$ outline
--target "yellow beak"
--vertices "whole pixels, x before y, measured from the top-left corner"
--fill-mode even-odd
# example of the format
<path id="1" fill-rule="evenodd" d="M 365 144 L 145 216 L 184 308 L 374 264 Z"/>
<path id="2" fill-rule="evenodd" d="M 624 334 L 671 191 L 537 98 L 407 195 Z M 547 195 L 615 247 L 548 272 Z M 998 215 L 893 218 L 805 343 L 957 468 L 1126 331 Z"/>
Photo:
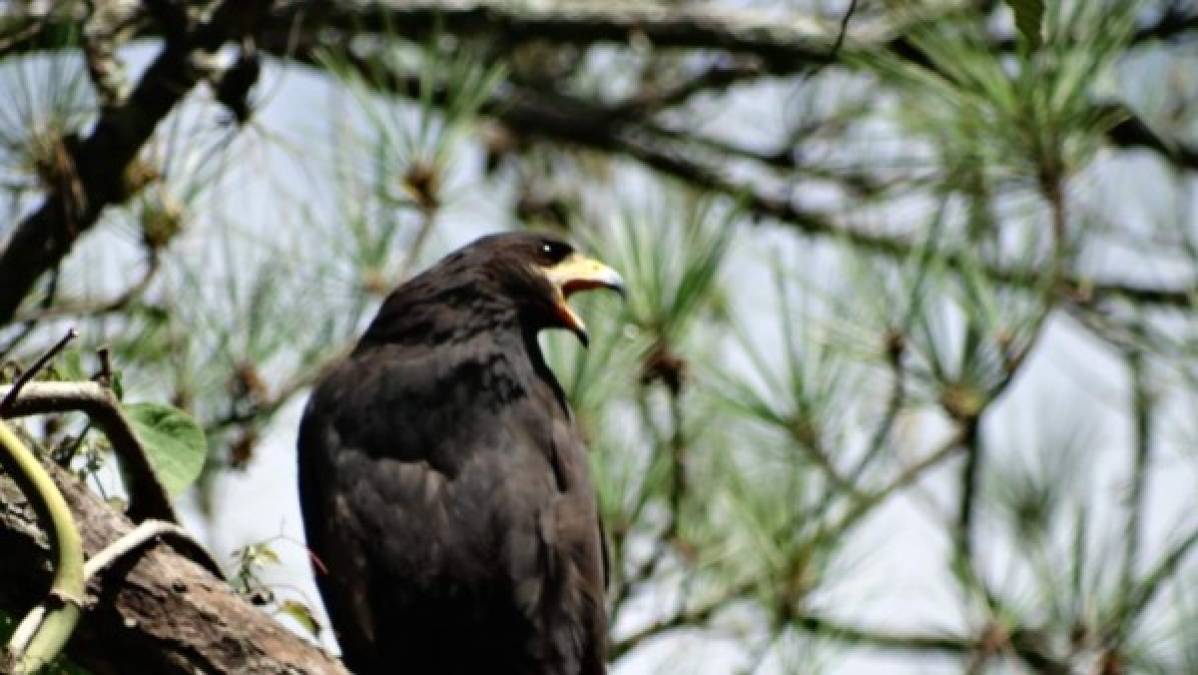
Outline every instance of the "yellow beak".
<path id="1" fill-rule="evenodd" d="M 556 290 L 555 307 L 562 325 L 576 334 L 585 347 L 589 344 L 589 337 L 584 322 L 567 303 L 567 298 L 575 292 L 601 288 L 613 290 L 624 297 L 626 292 L 623 279 L 617 272 L 604 264 L 575 252 L 556 264 L 545 269 L 545 274 Z"/>

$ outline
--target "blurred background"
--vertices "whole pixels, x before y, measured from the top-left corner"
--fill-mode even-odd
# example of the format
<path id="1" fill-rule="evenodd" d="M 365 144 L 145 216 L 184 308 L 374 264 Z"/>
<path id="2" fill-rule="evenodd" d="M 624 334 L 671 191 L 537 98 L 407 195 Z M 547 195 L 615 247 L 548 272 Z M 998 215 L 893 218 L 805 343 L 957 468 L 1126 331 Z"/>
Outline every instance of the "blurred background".
<path id="1" fill-rule="evenodd" d="M 531 227 L 561 233 L 625 274 L 630 299 L 581 298 L 593 341 L 584 351 L 570 335 L 542 335 L 542 344 L 588 438 L 613 560 L 610 605 L 613 673 L 1198 673 L 1196 377 L 1198 373 L 1198 8 L 1182 0 L 843 0 L 596 2 L 592 0 L 223 2 L 0 2 L 0 356 L 9 379 L 74 326 L 81 337 L 46 376 L 68 379 L 95 371 L 97 347 L 108 346 L 125 400 L 168 403 L 191 414 L 206 431 L 207 454 L 200 479 L 179 498 L 185 522 L 225 566 L 238 590 L 308 638 L 336 649 L 311 579 L 295 491 L 295 431 L 310 382 L 353 342 L 391 287 L 485 232 Z M 27 422 L 27 431 L 119 506 L 121 479 L 103 436 L 70 415 Z"/>

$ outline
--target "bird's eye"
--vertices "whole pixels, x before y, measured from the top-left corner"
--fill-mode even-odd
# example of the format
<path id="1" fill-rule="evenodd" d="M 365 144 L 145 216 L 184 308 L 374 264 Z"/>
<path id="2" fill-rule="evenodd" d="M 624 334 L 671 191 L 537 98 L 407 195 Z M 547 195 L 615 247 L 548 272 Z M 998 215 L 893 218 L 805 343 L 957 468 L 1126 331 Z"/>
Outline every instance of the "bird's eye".
<path id="1" fill-rule="evenodd" d="M 542 243 L 540 250 L 540 254 L 545 258 L 551 262 L 557 262 L 565 258 L 571 251 L 570 247 L 561 243 L 548 241 Z"/>

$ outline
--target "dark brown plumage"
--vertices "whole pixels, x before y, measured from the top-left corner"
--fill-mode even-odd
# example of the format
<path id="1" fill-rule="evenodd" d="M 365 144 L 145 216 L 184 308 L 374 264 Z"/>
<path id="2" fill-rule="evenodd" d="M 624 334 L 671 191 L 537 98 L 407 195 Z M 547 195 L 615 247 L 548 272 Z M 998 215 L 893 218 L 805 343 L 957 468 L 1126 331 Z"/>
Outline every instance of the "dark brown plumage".
<path id="1" fill-rule="evenodd" d="M 325 568 L 316 575 L 348 667 L 358 673 L 488 673 L 520 675 L 595 675 L 605 672 L 604 562 L 601 535 L 585 450 L 559 385 L 545 364 L 535 336 L 542 328 L 572 329 L 585 341 L 585 328 L 565 304 L 565 296 L 577 289 L 620 286 L 615 272 L 576 254 L 564 242 L 534 234 L 506 234 L 483 238 L 456 252 L 391 293 L 352 354 L 324 377 L 308 402 L 299 436 L 299 488 L 309 546 Z"/>

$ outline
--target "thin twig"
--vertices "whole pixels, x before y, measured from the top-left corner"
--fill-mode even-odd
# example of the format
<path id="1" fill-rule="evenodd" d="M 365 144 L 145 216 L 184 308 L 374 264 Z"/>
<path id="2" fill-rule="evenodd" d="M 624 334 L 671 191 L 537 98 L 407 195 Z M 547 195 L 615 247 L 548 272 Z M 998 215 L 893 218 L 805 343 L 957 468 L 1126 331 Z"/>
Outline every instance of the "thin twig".
<path id="1" fill-rule="evenodd" d="M 1125 630 L 1151 602 L 1165 581 L 1173 577 L 1178 568 L 1198 542 L 1198 528 L 1195 528 L 1162 557 L 1155 567 L 1151 569 L 1123 601 L 1119 613 L 1120 629 Z"/>
<path id="2" fill-rule="evenodd" d="M 963 561 L 972 561 L 972 533 L 974 528 L 977 496 L 979 491 L 984 454 L 984 448 L 978 423 L 975 419 L 968 426 L 968 432 L 962 444 L 965 454 L 965 461 L 961 470 L 961 484 L 956 525 L 957 533 L 957 548 L 956 555 Z"/>
<path id="3" fill-rule="evenodd" d="M 1144 369 L 1144 355 L 1138 351 L 1130 351 L 1126 358 L 1131 377 L 1132 392 L 1131 405 L 1134 424 L 1134 462 L 1126 525 L 1126 541 L 1121 584 L 1123 593 L 1129 592 L 1136 570 L 1139 550 L 1145 489 L 1149 470 L 1152 441 L 1152 405 Z"/>
<path id="4" fill-rule="evenodd" d="M 883 487 L 866 495 L 858 501 L 831 527 L 824 530 L 825 536 L 835 533 L 843 533 L 845 529 L 856 523 L 874 507 L 886 500 L 890 495 L 902 489 L 923 475 L 925 471 L 939 464 L 949 457 L 959 448 L 967 430 L 959 426 L 956 431 L 947 437 L 938 448 L 904 470 L 889 483 Z"/>
<path id="5" fill-rule="evenodd" d="M 611 647 L 609 657 L 614 661 L 628 652 L 633 648 L 650 638 L 675 628 L 704 624 L 722 607 L 732 600 L 745 594 L 750 590 L 750 586 L 744 585 L 729 591 L 716 600 L 709 602 L 698 608 L 676 614 L 668 618 L 657 621 L 614 643 Z"/>
<path id="6" fill-rule="evenodd" d="M 114 372 L 111 361 L 111 349 L 106 346 L 101 346 L 96 351 L 100 364 L 100 370 L 93 378 L 103 386 L 107 388 L 111 388 L 113 381 L 113 376 Z"/>
<path id="7" fill-rule="evenodd" d="M 22 390 L 43 368 L 73 340 L 79 335 L 76 329 L 71 326 L 62 339 L 49 349 L 29 368 L 15 381 L 4 398 L 0 403 L 0 417 L 5 416 L 11 409 Z"/>
<path id="8" fill-rule="evenodd" d="M 24 320 L 19 332 L 2 347 L 0 347 L 0 359 L 4 359 L 25 341 L 35 330 L 37 326 L 37 321 Z M 40 309 L 44 310 L 55 303 L 60 284 L 61 266 L 55 266 L 50 272 L 45 295 L 36 303 Z"/>
<path id="9" fill-rule="evenodd" d="M 218 578 L 224 579 L 223 571 L 208 551 L 191 536 L 185 529 L 173 523 L 153 519 L 145 521 L 110 544 L 87 561 L 84 567 L 85 578 L 90 581 L 94 577 L 128 554 L 160 537 L 168 537 L 183 545 L 188 550 L 184 554 Z"/>
<path id="10" fill-rule="evenodd" d="M 671 460 L 671 474 L 668 496 L 669 512 L 669 522 L 663 536 L 666 541 L 673 541 L 677 535 L 681 512 L 688 485 L 687 466 L 687 441 L 683 424 L 683 412 L 680 399 L 681 391 L 669 389 L 669 399 L 671 426 L 669 441 L 669 448 Z"/>
<path id="11" fill-rule="evenodd" d="M 1153 402 L 1145 370 L 1144 355 L 1140 350 L 1130 349 L 1126 356 L 1131 382 L 1131 410 L 1134 423 L 1134 462 L 1125 529 L 1126 535 L 1123 563 L 1119 590 L 1123 608 L 1130 609 L 1137 591 L 1133 590 L 1138 568 L 1145 503 L 1145 492 L 1152 458 L 1153 434 Z M 1126 634 L 1126 614 L 1120 617 L 1121 629 L 1114 639 L 1123 640 Z"/>
<path id="12" fill-rule="evenodd" d="M 850 4 L 841 21 L 839 31 L 829 55 L 830 60 L 836 59 L 843 44 L 847 34 L 849 23 L 857 8 L 858 0 L 850 0 Z"/>
<path id="13" fill-rule="evenodd" d="M 400 265 L 399 272 L 400 281 L 405 280 L 409 277 L 414 266 L 422 253 L 428 238 L 434 229 L 436 221 L 436 207 L 422 207 L 420 211 L 421 217 L 419 228 Z"/>
<path id="14" fill-rule="evenodd" d="M 977 647 L 977 640 L 962 637 L 893 633 L 844 624 L 814 614 L 808 613 L 792 617 L 787 624 L 804 631 L 843 643 L 896 652 L 964 654 Z M 650 624 L 612 644 L 612 660 L 626 654 L 638 645 L 651 638 L 677 628 L 705 624 L 721 609 L 736 599 L 745 597 L 753 590 L 752 582 L 743 582 L 724 592 L 716 599 L 688 611 L 678 613 Z"/>
<path id="15" fill-rule="evenodd" d="M 346 357 L 352 350 L 352 344 L 344 346 L 321 358 L 317 365 L 306 368 L 278 387 L 268 399 L 257 402 L 246 410 L 232 410 L 227 414 L 211 421 L 203 427 L 206 435 L 215 435 L 232 427 L 249 424 L 272 415 L 289 402 L 296 395 L 307 389 L 327 373 L 329 369 Z"/>
<path id="16" fill-rule="evenodd" d="M 137 281 L 113 298 L 92 300 L 84 299 L 64 299 L 56 304 L 49 304 L 34 310 L 17 314 L 14 320 L 20 322 L 35 322 L 47 319 L 65 316 L 95 316 L 118 312 L 127 308 L 145 292 L 161 268 L 161 262 L 157 253 L 151 252 L 147 257 L 147 267 L 145 272 Z"/>
<path id="17" fill-rule="evenodd" d="M 888 363 L 891 374 L 892 385 L 886 408 L 881 420 L 871 436 L 865 452 L 848 475 L 860 476 L 873 462 L 879 455 L 903 407 L 906 395 L 905 378 L 906 371 L 902 363 L 902 346 L 889 349 Z M 904 338 L 896 334 L 890 339 L 894 344 L 901 345 Z"/>
<path id="18" fill-rule="evenodd" d="M 620 116 L 631 118 L 652 113 L 684 103 L 698 93 L 712 93 L 717 92 L 739 81 L 758 76 L 764 71 L 754 60 L 736 59 L 730 63 L 718 62 L 698 74 L 664 88 L 648 88 L 629 99 L 613 106 L 613 113 Z"/>

